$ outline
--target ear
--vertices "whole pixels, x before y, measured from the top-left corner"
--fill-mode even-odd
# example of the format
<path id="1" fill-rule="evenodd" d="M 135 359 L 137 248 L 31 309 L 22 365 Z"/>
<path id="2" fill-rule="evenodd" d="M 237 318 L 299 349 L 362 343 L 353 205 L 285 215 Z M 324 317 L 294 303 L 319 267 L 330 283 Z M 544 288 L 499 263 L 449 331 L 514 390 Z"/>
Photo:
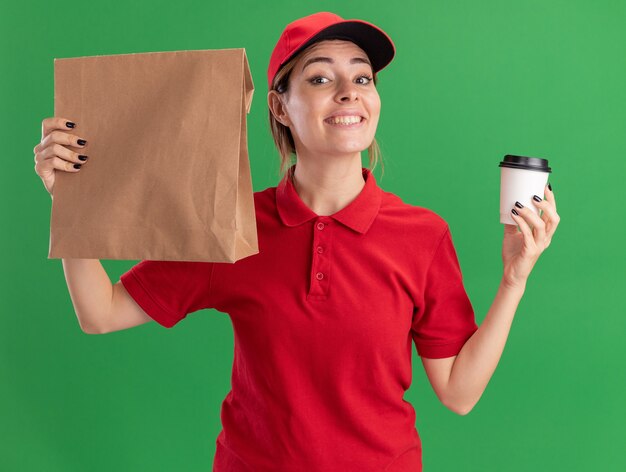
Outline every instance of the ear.
<path id="1" fill-rule="evenodd" d="M 284 98 L 284 94 L 280 95 L 276 90 L 270 90 L 268 93 L 268 106 L 275 119 L 279 122 L 285 126 L 289 127 L 291 123 L 289 119 L 283 102 Z"/>

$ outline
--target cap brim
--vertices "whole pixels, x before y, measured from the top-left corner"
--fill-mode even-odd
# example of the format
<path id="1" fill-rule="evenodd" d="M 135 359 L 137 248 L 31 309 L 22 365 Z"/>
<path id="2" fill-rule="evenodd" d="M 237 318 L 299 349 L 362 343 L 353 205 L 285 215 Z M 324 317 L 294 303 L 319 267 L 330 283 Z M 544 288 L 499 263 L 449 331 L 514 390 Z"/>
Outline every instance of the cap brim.
<path id="1" fill-rule="evenodd" d="M 371 61 L 374 72 L 378 72 L 389 64 L 392 60 L 395 54 L 395 46 L 389 37 L 381 30 L 372 24 L 359 20 L 347 20 L 332 25 L 323 29 L 305 41 L 303 45 L 282 62 L 285 63 L 290 59 L 312 44 L 322 40 L 337 39 L 352 41 L 365 51 Z"/>

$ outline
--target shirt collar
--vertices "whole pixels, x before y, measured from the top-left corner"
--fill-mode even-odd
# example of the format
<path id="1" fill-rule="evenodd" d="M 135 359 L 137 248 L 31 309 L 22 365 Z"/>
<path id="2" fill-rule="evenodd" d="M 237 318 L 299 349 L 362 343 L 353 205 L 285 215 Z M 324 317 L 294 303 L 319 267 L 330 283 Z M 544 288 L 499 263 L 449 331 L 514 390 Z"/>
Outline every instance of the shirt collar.
<path id="1" fill-rule="evenodd" d="M 369 169 L 362 168 L 362 174 L 365 180 L 365 185 L 356 198 L 347 206 L 329 217 L 360 233 L 366 233 L 377 215 L 380 208 L 382 197 L 382 189 L 378 186 L 374 177 Z M 284 224 L 288 226 L 294 226 L 299 225 L 319 216 L 310 209 L 300 198 L 290 178 L 284 178 L 276 188 L 276 201 L 278 212 Z M 290 175 L 295 169 L 295 163 L 286 175 Z"/>

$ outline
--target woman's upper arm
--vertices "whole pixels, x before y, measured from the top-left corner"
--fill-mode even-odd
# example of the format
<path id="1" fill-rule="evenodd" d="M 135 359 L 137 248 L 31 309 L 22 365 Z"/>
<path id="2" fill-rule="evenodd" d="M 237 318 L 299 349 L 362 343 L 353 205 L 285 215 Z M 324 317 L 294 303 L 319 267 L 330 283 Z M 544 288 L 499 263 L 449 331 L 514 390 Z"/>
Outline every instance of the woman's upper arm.
<path id="1" fill-rule="evenodd" d="M 128 329 L 153 320 L 145 312 L 135 301 L 129 294 L 121 282 L 117 281 L 113 286 L 111 309 L 106 321 L 106 325 L 101 332 L 101 334 Z"/>
<path id="2" fill-rule="evenodd" d="M 447 387 L 453 365 L 457 356 L 442 358 L 428 358 L 420 357 L 427 375 L 428 379 L 441 403 L 447 406 L 446 401 L 446 395 Z"/>

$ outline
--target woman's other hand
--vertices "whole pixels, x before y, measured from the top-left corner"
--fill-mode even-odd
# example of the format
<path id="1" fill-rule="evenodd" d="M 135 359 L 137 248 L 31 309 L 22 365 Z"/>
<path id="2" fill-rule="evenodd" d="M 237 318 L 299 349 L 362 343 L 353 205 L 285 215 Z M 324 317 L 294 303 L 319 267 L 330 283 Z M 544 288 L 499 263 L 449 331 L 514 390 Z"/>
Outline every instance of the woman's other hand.
<path id="1" fill-rule="evenodd" d="M 46 189 L 52 197 L 56 170 L 71 172 L 79 172 L 82 164 L 86 163 L 87 157 L 82 153 L 87 141 L 66 131 L 77 126 L 68 119 L 57 117 L 42 119 L 42 139 L 34 148 L 35 171 L 41 178 Z M 80 152 L 76 152 L 71 148 L 77 148 Z"/>
<path id="2" fill-rule="evenodd" d="M 504 237 L 502 251 L 503 264 L 504 268 L 503 283 L 508 286 L 519 287 L 525 287 L 528 277 L 540 255 L 550 244 L 559 223 L 560 218 L 557 212 L 555 199 L 550 184 L 545 189 L 545 199 L 542 200 L 538 195 L 533 198 L 533 203 L 540 211 L 540 217 L 531 210 L 517 203 L 511 216 L 517 225 L 504 225 Z"/>

